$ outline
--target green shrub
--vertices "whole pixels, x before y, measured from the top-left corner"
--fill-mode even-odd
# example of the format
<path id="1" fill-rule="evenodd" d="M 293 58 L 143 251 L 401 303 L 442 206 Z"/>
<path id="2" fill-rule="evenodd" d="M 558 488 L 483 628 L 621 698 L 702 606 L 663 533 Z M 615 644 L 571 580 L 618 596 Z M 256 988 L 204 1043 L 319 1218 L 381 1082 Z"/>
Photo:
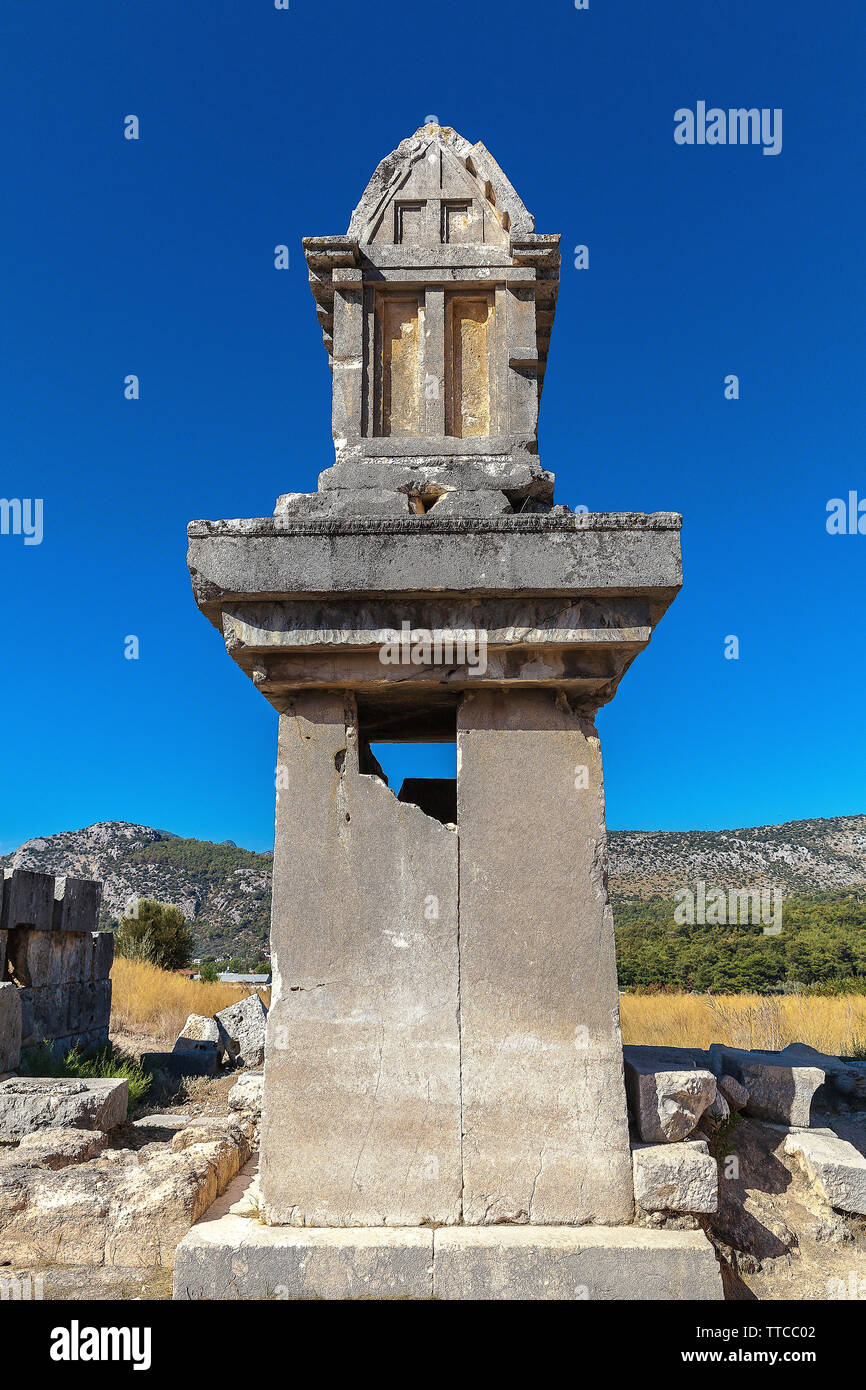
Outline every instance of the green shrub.
<path id="1" fill-rule="evenodd" d="M 128 1115 L 143 1101 L 151 1086 L 151 1078 L 135 1057 L 110 1044 L 97 1052 L 77 1047 L 64 1054 L 54 1048 L 50 1040 L 44 1040 L 41 1045 L 23 1050 L 19 1071 L 25 1076 L 89 1079 L 127 1079 L 129 1086 Z"/>
<path id="2" fill-rule="evenodd" d="M 115 935 L 115 948 L 118 955 L 134 959 L 144 959 L 164 970 L 176 970 L 188 967 L 191 961 L 194 947 L 193 933 L 179 907 L 147 899 L 140 899 L 136 906 L 136 915 L 122 917 Z"/>

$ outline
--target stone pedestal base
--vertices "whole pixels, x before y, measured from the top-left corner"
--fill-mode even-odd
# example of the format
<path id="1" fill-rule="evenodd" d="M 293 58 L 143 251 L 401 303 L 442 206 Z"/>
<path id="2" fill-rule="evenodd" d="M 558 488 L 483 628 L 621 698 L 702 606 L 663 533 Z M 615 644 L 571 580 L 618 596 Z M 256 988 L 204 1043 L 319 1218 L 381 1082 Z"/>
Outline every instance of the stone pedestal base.
<path id="1" fill-rule="evenodd" d="M 268 1227 L 244 1217 L 230 1214 L 196 1224 L 177 1247 L 174 1274 L 175 1300 L 279 1299 L 542 1300 L 720 1300 L 724 1295 L 713 1249 L 702 1232 L 657 1231 L 631 1227 L 559 1226 L 316 1228 Z"/>

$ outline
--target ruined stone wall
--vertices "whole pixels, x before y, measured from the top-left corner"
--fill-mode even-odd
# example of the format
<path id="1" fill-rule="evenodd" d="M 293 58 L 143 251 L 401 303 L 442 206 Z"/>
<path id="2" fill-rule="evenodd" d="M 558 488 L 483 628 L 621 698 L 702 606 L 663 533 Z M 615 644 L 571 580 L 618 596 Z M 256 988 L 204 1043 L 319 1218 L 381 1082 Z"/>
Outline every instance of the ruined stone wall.
<path id="1" fill-rule="evenodd" d="M 110 972 L 114 951 L 113 934 L 96 930 L 103 888 L 100 882 L 16 869 L 6 871 L 0 883 L 0 988 L 5 995 L 3 1015 L 19 1011 L 22 1049 L 49 1040 L 61 1047 L 105 1045 L 108 1041 L 111 1000 Z M 5 1069 L 13 1070 L 18 1062 L 6 1054 Z M 14 1003 L 11 990 L 2 987 L 11 984 L 15 989 Z"/>

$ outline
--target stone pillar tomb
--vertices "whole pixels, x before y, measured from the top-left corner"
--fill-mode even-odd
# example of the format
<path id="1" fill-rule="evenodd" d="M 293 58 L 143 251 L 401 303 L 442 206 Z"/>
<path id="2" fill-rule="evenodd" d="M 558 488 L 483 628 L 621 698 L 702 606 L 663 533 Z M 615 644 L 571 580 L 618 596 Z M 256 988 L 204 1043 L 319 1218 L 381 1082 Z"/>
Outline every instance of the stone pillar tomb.
<path id="1" fill-rule="evenodd" d="M 594 721 L 681 586 L 680 518 L 672 514 L 577 514 L 553 501 L 553 478 L 538 458 L 537 421 L 559 283 L 559 236 L 536 234 L 532 216 L 484 146 L 429 124 L 380 162 L 344 235 L 305 239 L 309 278 L 333 376 L 333 459 L 314 494 L 283 494 L 270 518 L 191 523 L 188 557 L 196 599 L 236 662 L 279 713 L 272 941 L 274 989 L 268 1029 L 261 1156 L 262 1223 L 229 1215 L 197 1225 L 178 1249 L 176 1297 L 719 1297 L 715 1259 L 703 1233 L 636 1228 L 607 865 L 602 757 Z M 455 742 L 457 779 L 414 779 L 389 789 L 373 751 L 377 742 Z"/>

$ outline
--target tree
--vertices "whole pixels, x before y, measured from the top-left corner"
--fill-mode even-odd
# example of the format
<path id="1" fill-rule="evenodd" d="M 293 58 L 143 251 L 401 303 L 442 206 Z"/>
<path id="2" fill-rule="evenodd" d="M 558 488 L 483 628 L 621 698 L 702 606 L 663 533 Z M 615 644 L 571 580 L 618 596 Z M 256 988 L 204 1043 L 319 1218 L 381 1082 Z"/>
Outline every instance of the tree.
<path id="1" fill-rule="evenodd" d="M 124 916 L 120 921 L 115 938 L 115 948 L 118 955 L 130 958 L 144 959 L 165 970 L 178 970 L 189 966 L 194 948 L 193 934 L 180 908 L 153 900 L 141 899 L 137 902 L 135 916 Z"/>
<path id="2" fill-rule="evenodd" d="M 207 960 L 200 963 L 199 972 L 200 979 L 205 982 L 214 982 L 218 980 L 219 974 L 216 963 L 212 960 Z"/>

